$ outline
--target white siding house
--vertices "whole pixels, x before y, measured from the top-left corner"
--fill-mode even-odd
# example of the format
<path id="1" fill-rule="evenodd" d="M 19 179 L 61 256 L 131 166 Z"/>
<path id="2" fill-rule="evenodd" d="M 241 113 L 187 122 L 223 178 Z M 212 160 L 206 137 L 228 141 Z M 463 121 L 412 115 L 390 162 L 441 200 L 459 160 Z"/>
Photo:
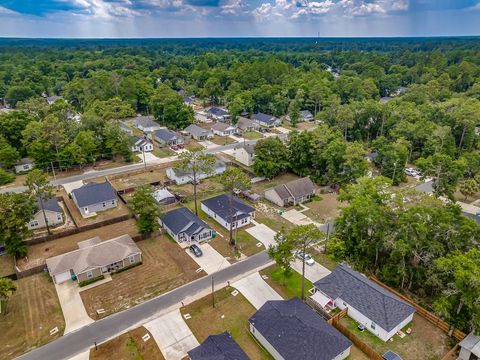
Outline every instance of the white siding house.
<path id="1" fill-rule="evenodd" d="M 254 153 L 254 147 L 251 145 L 245 145 L 234 149 L 236 150 L 235 151 L 235 160 L 247 166 L 251 166 L 253 165 Z"/>
<path id="2" fill-rule="evenodd" d="M 179 185 L 190 183 L 193 181 L 193 173 L 189 171 L 182 171 L 171 167 L 166 169 L 166 176 L 176 184 Z M 226 165 L 224 161 L 217 160 L 215 164 L 214 169 L 212 173 L 197 173 L 196 176 L 197 181 L 202 180 L 209 177 L 222 174 L 226 169 Z"/>
<path id="3" fill-rule="evenodd" d="M 254 217 L 255 209 L 244 203 L 237 198 L 231 195 L 221 195 L 201 201 L 201 209 L 210 217 L 227 229 L 233 228 L 234 229 L 243 227 L 249 225 Z"/>
<path id="4" fill-rule="evenodd" d="M 28 158 L 23 158 L 16 163 L 15 168 L 15 172 L 18 173 L 27 172 L 33 169 L 34 167 L 34 163 L 32 159 Z"/>
<path id="5" fill-rule="evenodd" d="M 168 212 L 159 219 L 159 223 L 174 240 L 180 244 L 185 243 L 187 246 L 195 242 L 203 242 L 212 238 L 213 232 L 209 226 L 196 216 L 187 208 L 179 208 Z"/>
<path id="6" fill-rule="evenodd" d="M 49 226 L 55 226 L 63 223 L 64 220 L 63 215 L 63 210 L 59 205 L 56 198 L 52 197 L 51 199 L 45 200 L 41 202 L 38 198 L 37 203 L 37 211 L 33 217 L 27 225 L 29 229 L 36 229 L 45 228 L 47 225 L 45 219 L 46 218 Z M 44 215 L 42 209 L 42 204 L 45 212 L 45 217 Z"/>

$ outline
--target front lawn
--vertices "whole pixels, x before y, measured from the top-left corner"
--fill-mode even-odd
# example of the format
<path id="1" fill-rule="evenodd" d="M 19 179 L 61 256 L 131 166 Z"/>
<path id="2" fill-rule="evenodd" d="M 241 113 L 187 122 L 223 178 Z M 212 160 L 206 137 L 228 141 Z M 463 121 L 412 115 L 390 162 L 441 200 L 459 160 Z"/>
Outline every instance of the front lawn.
<path id="1" fill-rule="evenodd" d="M 253 131 L 249 131 L 244 134 L 245 139 L 250 140 L 263 138 L 263 134 L 259 133 L 261 132 Z"/>
<path id="2" fill-rule="evenodd" d="M 338 217 L 342 208 L 348 205 L 347 203 L 343 203 L 338 200 L 338 195 L 333 193 L 328 194 L 320 194 L 321 200 L 313 200 L 309 202 L 304 203 L 303 205 L 310 209 L 302 212 L 313 220 L 320 223 L 325 223 L 330 221 Z"/>
<path id="3" fill-rule="evenodd" d="M 190 314 L 191 318 L 185 321 L 201 344 L 209 335 L 215 335 L 227 331 L 251 359 L 273 359 L 254 339 L 249 331 L 248 320 L 256 311 L 254 307 L 249 303 L 240 292 L 235 297 L 230 293 L 235 289 L 228 287 L 215 292 L 215 307 L 212 306 L 212 296 L 210 295 L 200 299 L 192 303 L 181 309 L 182 315 L 186 314 Z"/>
<path id="4" fill-rule="evenodd" d="M 301 275 L 292 269 L 289 277 L 285 277 L 282 270 L 275 265 L 273 265 L 260 271 L 260 275 L 265 275 L 269 278 L 264 280 L 278 293 L 285 299 L 289 299 L 295 297 L 301 297 L 301 283 L 302 279 Z M 305 277 L 305 296 L 308 296 L 308 290 L 313 287 L 312 283 L 307 279 Z"/>
<path id="5" fill-rule="evenodd" d="M 156 146 L 152 152 L 156 157 L 163 158 L 173 156 L 177 154 L 174 151 L 167 147 L 161 148 Z"/>
<path id="6" fill-rule="evenodd" d="M 221 136 L 215 135 L 214 138 L 210 139 L 211 142 L 218 145 L 225 145 L 237 143 L 237 141 L 227 136 Z M 241 140 L 241 138 L 238 139 Z"/>

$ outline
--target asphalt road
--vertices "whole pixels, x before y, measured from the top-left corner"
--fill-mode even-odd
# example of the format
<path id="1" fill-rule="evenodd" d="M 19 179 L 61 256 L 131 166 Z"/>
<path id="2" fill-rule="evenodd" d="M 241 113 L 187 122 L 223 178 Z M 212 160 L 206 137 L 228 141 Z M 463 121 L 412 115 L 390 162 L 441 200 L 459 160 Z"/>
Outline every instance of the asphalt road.
<path id="1" fill-rule="evenodd" d="M 271 262 L 265 250 L 260 253 L 232 265 L 210 276 L 207 276 L 182 286 L 170 292 L 123 311 L 100 320 L 61 337 L 41 347 L 23 355 L 18 358 L 24 360 L 37 360 L 41 359 L 58 360 L 68 359 L 77 354 L 86 351 L 94 346 L 95 342 L 100 343 L 111 338 L 136 325 L 142 324 L 156 317 L 161 311 L 177 305 L 188 298 L 211 289 L 212 276 L 218 287 L 226 285 L 227 281 L 238 280 L 241 276 L 266 265 Z"/>

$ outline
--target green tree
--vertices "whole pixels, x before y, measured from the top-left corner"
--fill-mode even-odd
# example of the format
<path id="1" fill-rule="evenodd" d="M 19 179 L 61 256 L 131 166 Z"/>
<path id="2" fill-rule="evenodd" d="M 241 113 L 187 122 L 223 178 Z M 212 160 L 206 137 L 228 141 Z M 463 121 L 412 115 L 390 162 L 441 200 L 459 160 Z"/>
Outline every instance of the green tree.
<path id="1" fill-rule="evenodd" d="M 123 101 L 120 98 L 117 97 L 110 99 L 102 101 L 103 100 L 95 100 L 92 104 L 88 109 L 87 112 L 91 113 L 105 120 L 118 119 L 123 119 L 135 116 L 135 111 L 130 104 Z"/>
<path id="2" fill-rule="evenodd" d="M 474 194 L 480 190 L 480 184 L 478 184 L 476 180 L 472 179 L 467 179 L 460 183 L 459 189 L 462 195 L 464 195 L 466 200 L 471 196 L 476 195 Z"/>
<path id="3" fill-rule="evenodd" d="M 300 103 L 295 98 L 292 102 L 291 100 L 288 110 L 288 113 L 292 127 L 296 127 L 300 117 Z"/>
<path id="4" fill-rule="evenodd" d="M 5 304 L 8 301 L 15 291 L 16 291 L 17 287 L 16 283 L 12 280 L 8 278 L 0 278 L 0 313 L 5 313 L 6 309 L 1 306 L 2 304 L 2 300 Z"/>
<path id="5" fill-rule="evenodd" d="M 142 185 L 136 189 L 129 205 L 133 214 L 137 216 L 137 228 L 141 234 L 150 234 L 159 228 L 158 218 L 160 215 L 159 208 L 153 195 L 153 188 L 149 185 Z"/>
<path id="6" fill-rule="evenodd" d="M 275 245 L 270 245 L 268 249 L 268 254 L 271 259 L 275 261 L 277 265 L 282 271 L 285 278 L 291 276 L 291 264 L 294 259 L 294 242 L 291 237 L 287 237 L 287 235 L 284 229 L 283 229 L 275 235 Z"/>
<path id="7" fill-rule="evenodd" d="M 255 151 L 255 155 L 253 168 L 255 173 L 260 176 L 264 176 L 268 178 L 271 178 L 286 170 L 288 167 L 288 151 L 284 143 L 279 138 L 271 137 L 266 139 L 262 139 L 257 142 L 254 149 Z"/>
<path id="8" fill-rule="evenodd" d="M 0 185 L 4 185 L 14 181 L 15 179 L 15 175 L 11 173 L 6 171 L 2 168 L 0 168 Z"/>
<path id="9" fill-rule="evenodd" d="M 95 161 L 98 155 L 97 150 L 98 146 L 96 137 L 94 132 L 90 130 L 83 130 L 79 131 L 75 137 L 74 142 L 80 151 L 78 155 L 79 157 L 79 161 L 76 161 L 81 165 L 87 162 Z"/>
<path id="10" fill-rule="evenodd" d="M 47 231 L 50 235 L 50 229 L 44 206 L 44 202 L 52 198 L 54 194 L 53 193 L 53 187 L 50 183 L 45 173 L 38 169 L 34 169 L 28 173 L 25 182 L 25 186 L 27 186 L 32 197 L 39 200 L 40 207 L 42 211 L 47 229 Z"/>
<path id="11" fill-rule="evenodd" d="M 0 164 L 3 168 L 8 169 L 12 168 L 15 164 L 20 158 L 20 156 L 17 150 L 9 144 L 5 138 L 1 135 L 0 136 Z"/>
<path id="12" fill-rule="evenodd" d="M 16 85 L 18 86 L 13 86 L 9 87 L 5 96 L 5 100 L 8 104 L 14 108 L 15 108 L 18 102 L 27 100 L 28 99 L 34 96 L 35 96 L 35 92 L 28 86 L 24 85 Z"/>

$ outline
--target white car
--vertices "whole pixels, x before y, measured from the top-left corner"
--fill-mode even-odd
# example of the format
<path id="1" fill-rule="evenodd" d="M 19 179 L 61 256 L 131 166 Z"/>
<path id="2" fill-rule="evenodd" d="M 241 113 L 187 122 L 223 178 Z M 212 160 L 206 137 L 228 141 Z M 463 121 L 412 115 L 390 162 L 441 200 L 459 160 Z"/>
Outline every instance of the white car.
<path id="1" fill-rule="evenodd" d="M 417 170 L 413 168 L 406 168 L 405 171 L 406 175 L 414 177 L 421 175 L 419 174 L 421 173 Z"/>
<path id="2" fill-rule="evenodd" d="M 307 253 L 304 257 L 304 260 L 307 265 L 312 266 L 315 264 L 315 260 Z M 297 255 L 295 256 L 301 260 L 303 260 L 303 254 L 301 251 L 297 251 L 295 255 Z"/>

